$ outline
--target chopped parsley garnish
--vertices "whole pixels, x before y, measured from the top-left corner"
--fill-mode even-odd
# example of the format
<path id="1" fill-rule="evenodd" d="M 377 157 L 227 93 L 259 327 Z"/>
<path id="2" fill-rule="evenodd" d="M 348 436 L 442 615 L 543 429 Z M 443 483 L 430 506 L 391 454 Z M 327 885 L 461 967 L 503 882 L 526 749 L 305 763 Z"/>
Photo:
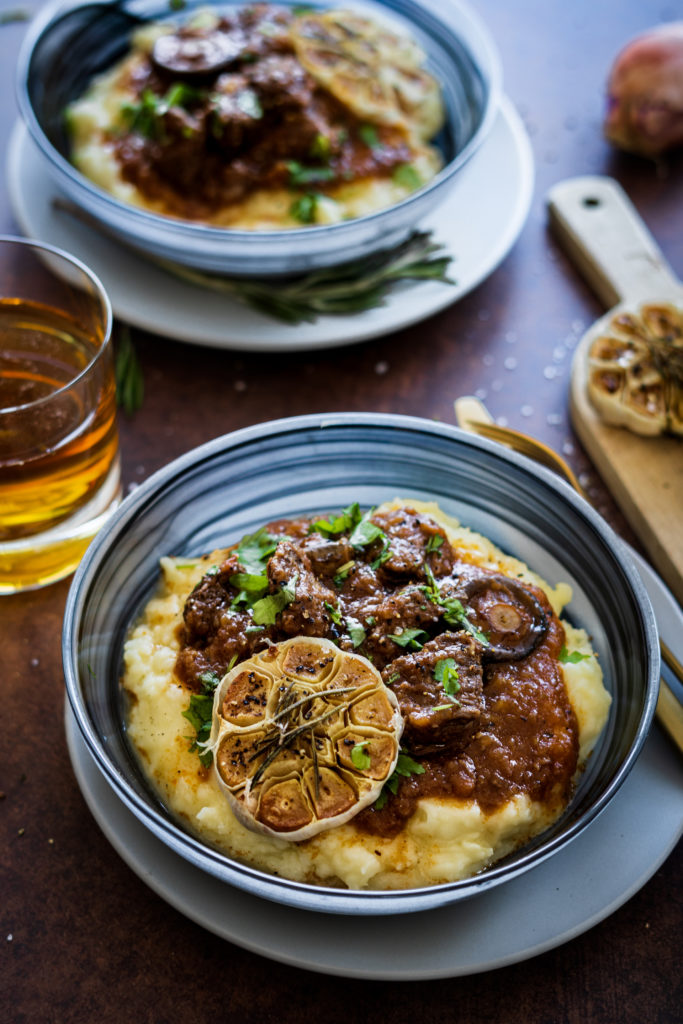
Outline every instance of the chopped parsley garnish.
<path id="1" fill-rule="evenodd" d="M 590 659 L 591 655 L 580 652 L 575 650 L 570 652 L 566 646 L 563 646 L 560 651 L 558 658 L 559 662 L 565 664 L 575 664 Z"/>
<path id="2" fill-rule="evenodd" d="M 300 222 L 306 224 L 314 223 L 316 219 L 318 201 L 320 197 L 318 193 L 308 192 L 295 200 L 290 207 L 290 212 L 291 216 Z"/>
<path id="3" fill-rule="evenodd" d="M 445 693 L 451 696 L 459 692 L 461 688 L 459 680 L 459 674 L 453 658 L 447 658 L 437 661 L 434 672 L 434 677 L 442 686 Z"/>
<path id="4" fill-rule="evenodd" d="M 360 771 L 365 771 L 371 766 L 371 757 L 367 750 L 370 741 L 366 740 L 355 744 L 352 748 L 350 754 L 353 765 Z"/>
<path id="5" fill-rule="evenodd" d="M 397 184 L 406 188 L 413 190 L 420 188 L 422 184 L 422 180 L 416 169 L 410 164 L 403 164 L 396 167 L 392 174 L 392 180 Z"/>
<path id="6" fill-rule="evenodd" d="M 303 165 L 297 161 L 288 161 L 286 165 L 290 178 L 290 184 L 297 187 L 328 182 L 334 179 L 335 173 L 332 168 L 323 166 L 316 167 Z"/>
<path id="7" fill-rule="evenodd" d="M 429 639 L 429 635 L 423 630 L 416 627 L 411 629 L 404 629 L 402 633 L 389 635 L 389 638 L 401 647 L 411 650 L 420 650 L 423 646 L 425 641 Z"/>
<path id="8" fill-rule="evenodd" d="M 425 548 L 425 553 L 429 554 L 434 552 L 441 548 L 444 542 L 444 538 L 437 534 L 433 534 L 429 539 Z"/>
<path id="9" fill-rule="evenodd" d="M 469 621 L 466 610 L 460 600 L 454 597 L 444 598 L 441 594 L 437 581 L 429 566 L 425 564 L 424 569 L 429 581 L 428 585 L 420 587 L 433 603 L 443 608 L 443 618 L 448 625 L 462 628 L 472 635 L 485 646 L 489 647 L 489 641 L 485 634 Z"/>
<path id="10" fill-rule="evenodd" d="M 375 809 L 380 810 L 386 805 L 389 793 L 396 795 L 401 777 L 424 774 L 425 770 L 423 766 L 404 753 L 399 753 L 397 763 L 393 773 L 386 782 L 373 806 Z"/>
<path id="11" fill-rule="evenodd" d="M 355 564 L 355 560 L 350 560 L 339 567 L 333 578 L 334 582 L 337 587 L 340 587 L 347 578 Z"/>
<path id="12" fill-rule="evenodd" d="M 252 618 L 255 625 L 275 625 L 277 615 L 295 599 L 296 591 L 297 575 L 287 584 L 282 586 L 280 590 L 274 594 L 268 594 L 256 602 L 252 608 Z"/>
<path id="13" fill-rule="evenodd" d="M 378 133 L 376 127 L 370 124 L 362 124 L 357 131 L 360 139 L 368 148 L 373 149 L 378 147 L 381 145 Z"/>
<path id="14" fill-rule="evenodd" d="M 329 136 L 322 133 L 318 133 L 315 138 L 310 148 L 309 153 L 312 158 L 327 161 L 329 158 L 331 150 L 331 142 Z"/>
<path id="15" fill-rule="evenodd" d="M 349 538 L 350 543 L 357 548 L 366 547 L 379 539 L 387 543 L 387 537 L 383 530 L 378 526 L 372 522 L 370 518 L 375 509 L 373 508 L 363 515 L 354 528 Z"/>
<path id="16" fill-rule="evenodd" d="M 395 672 L 386 680 L 387 684 L 392 684 L 401 678 L 400 673 L 399 672 Z"/>
<path id="17" fill-rule="evenodd" d="M 352 642 L 354 650 L 363 644 L 366 637 L 366 632 L 361 623 L 357 620 L 351 617 L 347 617 L 345 621 L 346 630 Z"/>
<path id="18" fill-rule="evenodd" d="M 359 504 L 355 502 L 342 510 L 340 514 L 334 518 L 316 520 L 309 528 L 309 533 L 318 532 L 327 536 L 334 536 L 354 530 L 356 526 L 360 523 L 363 517 L 361 513 Z"/>
<path id="19" fill-rule="evenodd" d="M 259 575 L 263 573 L 265 563 L 274 552 L 280 540 L 287 539 L 283 536 L 279 536 L 270 533 L 264 528 L 260 528 L 256 533 L 244 536 L 239 543 L 237 551 L 238 561 L 248 574 Z"/>
<path id="20" fill-rule="evenodd" d="M 325 601 L 324 604 L 325 609 L 327 610 L 333 622 L 338 625 L 342 625 L 342 619 L 341 614 L 337 608 L 329 602 Z"/>
<path id="21" fill-rule="evenodd" d="M 144 89 L 137 103 L 123 103 L 120 109 L 121 115 L 128 131 L 150 139 L 160 139 L 162 134 L 162 119 L 172 107 L 186 108 L 201 97 L 201 92 L 181 81 L 170 86 L 165 95 L 159 96 L 150 89 Z"/>
<path id="22" fill-rule="evenodd" d="M 188 708 L 181 713 L 190 723 L 195 730 L 195 736 L 192 740 L 189 751 L 198 753 L 201 764 L 207 768 L 211 765 L 213 756 L 211 751 L 203 748 L 210 738 L 213 714 L 214 692 L 220 681 L 218 674 L 213 671 L 208 671 L 201 674 L 198 678 L 202 685 L 201 693 L 191 695 Z"/>

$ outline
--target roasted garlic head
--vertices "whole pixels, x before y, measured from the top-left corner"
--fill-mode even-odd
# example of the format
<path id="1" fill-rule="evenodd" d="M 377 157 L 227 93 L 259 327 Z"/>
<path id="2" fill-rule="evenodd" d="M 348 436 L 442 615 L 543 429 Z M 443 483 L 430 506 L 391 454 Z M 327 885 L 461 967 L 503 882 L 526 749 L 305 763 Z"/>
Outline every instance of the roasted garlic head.
<path id="1" fill-rule="evenodd" d="M 250 829 L 298 842 L 346 821 L 376 799 L 396 765 L 403 723 L 395 697 L 367 658 L 340 650 L 330 640 L 297 636 L 249 658 L 228 672 L 215 691 L 211 744 L 215 774 L 237 817 Z"/>
<path id="2" fill-rule="evenodd" d="M 683 310 L 673 304 L 643 304 L 637 313 L 623 312 L 615 314 L 609 322 L 608 329 L 593 340 L 588 352 L 588 396 L 604 422 L 625 427 L 638 434 L 649 436 L 671 433 L 683 436 Z"/>
<path id="3" fill-rule="evenodd" d="M 444 114 L 439 85 L 421 66 L 425 58 L 424 53 L 408 36 L 399 35 L 377 22 L 352 11 L 331 10 L 304 14 L 294 20 L 291 35 L 298 61 L 317 81 L 357 116 L 378 124 L 399 126 L 423 141 L 432 138 L 443 125 Z"/>

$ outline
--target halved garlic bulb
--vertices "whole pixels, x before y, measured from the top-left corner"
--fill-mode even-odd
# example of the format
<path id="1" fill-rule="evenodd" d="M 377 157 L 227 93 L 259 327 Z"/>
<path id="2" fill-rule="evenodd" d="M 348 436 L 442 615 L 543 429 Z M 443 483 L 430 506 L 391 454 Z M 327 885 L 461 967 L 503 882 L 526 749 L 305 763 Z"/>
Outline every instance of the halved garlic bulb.
<path id="1" fill-rule="evenodd" d="M 604 422 L 625 427 L 640 435 L 658 435 L 666 432 L 683 435 L 683 311 L 675 306 L 664 303 L 643 305 L 637 313 L 621 312 L 612 317 L 606 331 L 598 335 L 591 343 L 588 354 L 588 396 Z"/>
<path id="2" fill-rule="evenodd" d="M 315 79 L 358 117 L 377 124 L 402 127 L 425 141 L 433 137 L 443 124 L 444 115 L 439 84 L 421 67 L 426 55 L 409 36 L 396 34 L 382 24 L 349 9 L 307 12 L 293 21 L 291 38 L 298 60 Z"/>
<path id="3" fill-rule="evenodd" d="M 234 667 L 222 680 L 215 692 L 211 739 L 216 777 L 236 816 L 250 829 L 296 842 L 344 822 L 374 801 L 397 764 L 403 722 L 394 693 L 385 686 L 378 672 L 365 657 L 339 650 L 330 640 L 308 637 L 296 637 L 271 647 Z"/>

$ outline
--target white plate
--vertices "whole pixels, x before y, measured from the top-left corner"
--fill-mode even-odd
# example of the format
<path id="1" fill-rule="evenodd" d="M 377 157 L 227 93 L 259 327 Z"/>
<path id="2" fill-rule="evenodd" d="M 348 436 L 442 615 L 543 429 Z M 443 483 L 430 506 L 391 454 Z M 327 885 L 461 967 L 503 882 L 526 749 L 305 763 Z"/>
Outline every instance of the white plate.
<path id="1" fill-rule="evenodd" d="M 459 904 L 409 915 L 400 923 L 393 917 L 355 918 L 297 910 L 260 899 L 232 887 L 195 868 L 153 836 L 121 802 L 95 764 L 67 706 L 66 731 L 71 760 L 79 786 L 96 821 L 117 852 L 149 887 L 184 915 L 221 937 L 270 959 L 330 975 L 379 980 L 423 980 L 468 975 L 525 960 L 576 937 L 614 912 L 644 885 L 670 853 L 683 831 L 683 765 L 677 751 L 655 726 L 632 772 L 602 814 L 565 849 L 515 880 Z M 410 941 L 397 940 L 397 929 L 410 936 Z"/>
<path id="2" fill-rule="evenodd" d="M 288 351 L 321 348 L 363 341 L 407 327 L 449 306 L 484 280 L 501 262 L 517 239 L 527 217 L 533 191 L 534 169 L 530 144 L 519 117 L 510 101 L 505 99 L 488 139 L 461 171 L 448 199 L 419 227 L 434 231 L 434 237 L 453 257 L 450 273 L 457 283 L 420 282 L 402 285 L 390 293 L 385 306 L 353 316 L 320 318 L 316 323 L 293 326 L 278 323 L 224 296 L 187 284 L 164 272 L 140 256 L 53 206 L 53 199 L 59 194 L 46 169 L 45 162 L 22 123 L 15 125 L 9 145 L 7 173 L 10 202 L 19 226 L 28 237 L 55 245 L 81 258 L 101 279 L 110 296 L 115 314 L 132 325 L 185 342 L 252 351 Z"/>

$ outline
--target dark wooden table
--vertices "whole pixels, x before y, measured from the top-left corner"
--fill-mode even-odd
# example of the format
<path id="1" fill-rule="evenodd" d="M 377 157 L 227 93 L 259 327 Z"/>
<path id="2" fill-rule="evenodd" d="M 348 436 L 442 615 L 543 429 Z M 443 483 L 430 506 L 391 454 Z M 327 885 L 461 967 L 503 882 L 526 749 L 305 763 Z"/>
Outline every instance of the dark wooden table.
<path id="1" fill-rule="evenodd" d="M 183 917 L 147 888 L 110 847 L 89 813 L 73 775 L 64 739 L 60 628 L 68 581 L 43 590 L 0 601 L 2 721 L 0 755 L 2 853 L 0 1021 L 14 1024 L 239 1020 L 244 1022 L 347 1021 L 465 1022 L 656 1024 L 680 1019 L 680 847 L 624 906 L 580 937 L 526 962 L 466 978 L 396 985 L 328 977 L 272 962 L 223 941 Z M 128 489 L 175 456 L 226 431 L 285 415 L 328 410 L 392 411 L 452 421 L 453 398 L 477 392 L 495 415 L 551 444 L 569 458 L 601 511 L 617 530 L 635 541 L 573 435 L 566 412 L 571 348 L 569 344 L 602 310 L 548 233 L 544 196 L 554 181 L 582 173 L 612 174 L 623 184 L 678 274 L 683 272 L 683 160 L 680 154 L 659 165 L 613 152 L 601 137 L 605 79 L 611 60 L 630 35 L 682 12 L 673 0 L 579 0 L 563 5 L 537 0 L 479 0 L 478 6 L 502 52 L 507 92 L 522 116 L 533 145 L 537 177 L 530 217 L 511 254 L 488 280 L 456 305 L 415 327 L 369 343 L 317 353 L 264 356 L 196 348 L 138 332 L 132 335 L 145 372 L 146 392 L 142 410 L 121 422 L 124 479 Z M 25 26 L 11 23 L 0 28 L 0 167 L 16 112 L 13 94 L 14 59 Z M 4 186 L 0 191 L 0 231 L 18 234 Z M 403 920 L 404 941 L 410 943 L 410 920 Z"/>

